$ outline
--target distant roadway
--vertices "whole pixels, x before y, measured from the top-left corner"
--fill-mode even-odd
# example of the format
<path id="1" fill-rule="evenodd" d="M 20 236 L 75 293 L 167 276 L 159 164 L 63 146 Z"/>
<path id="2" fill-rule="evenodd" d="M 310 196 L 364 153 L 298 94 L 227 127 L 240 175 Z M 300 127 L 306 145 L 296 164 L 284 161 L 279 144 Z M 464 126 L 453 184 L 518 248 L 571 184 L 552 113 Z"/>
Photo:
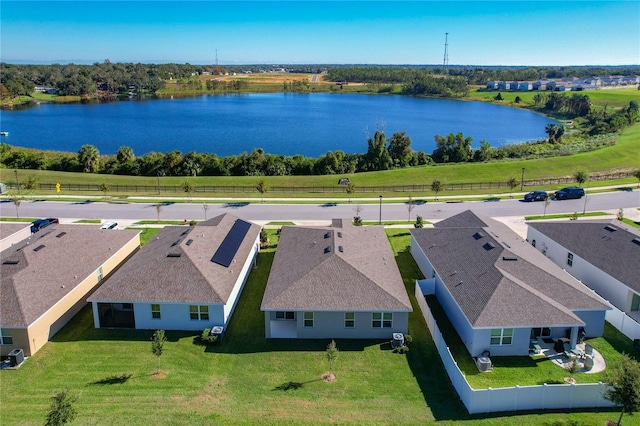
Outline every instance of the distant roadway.
<path id="1" fill-rule="evenodd" d="M 378 220 L 381 212 L 382 220 L 407 220 L 410 216 L 405 202 L 360 204 L 354 199 L 350 205 L 345 199 L 337 204 L 320 201 L 316 204 L 277 204 L 254 202 L 249 204 L 239 203 L 215 204 L 207 201 L 206 217 L 211 218 L 227 211 L 248 220 L 261 221 L 328 221 L 334 218 L 350 218 L 356 215 L 356 205 L 361 207 L 360 215 L 364 221 Z M 138 203 L 30 201 L 23 200 L 19 207 L 20 217 L 46 217 L 112 220 L 157 220 L 156 202 Z M 519 198 L 496 201 L 435 202 L 431 201 L 416 205 L 411 212 L 411 221 L 415 220 L 416 215 L 420 215 L 426 220 L 439 220 L 469 209 L 481 214 L 491 217 L 542 215 L 544 211 L 544 202 L 524 202 Z M 620 191 L 587 195 L 586 202 L 586 211 L 609 211 L 624 208 L 640 207 L 640 190 L 630 192 Z M 160 220 L 205 220 L 205 213 L 202 200 L 190 202 L 161 205 Z M 552 201 L 546 209 L 546 214 L 582 212 L 585 208 L 585 198 L 573 200 Z M 15 205 L 10 200 L 4 200 L 0 205 L 0 217 L 16 217 Z"/>

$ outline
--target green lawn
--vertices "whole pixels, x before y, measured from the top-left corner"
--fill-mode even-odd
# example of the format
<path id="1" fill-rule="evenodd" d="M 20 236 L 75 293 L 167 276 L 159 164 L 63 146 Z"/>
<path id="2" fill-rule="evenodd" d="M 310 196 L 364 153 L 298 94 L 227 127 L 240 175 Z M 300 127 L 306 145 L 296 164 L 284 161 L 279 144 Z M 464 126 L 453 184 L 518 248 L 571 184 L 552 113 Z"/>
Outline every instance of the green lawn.
<path id="1" fill-rule="evenodd" d="M 616 418 L 616 412 L 609 411 L 504 413 L 469 417 L 449 382 L 413 296 L 415 280 L 422 276 L 408 250 L 409 235 L 406 229 L 388 229 L 388 235 L 414 308 L 409 320 L 409 333 L 414 337 L 410 352 L 405 355 L 393 354 L 382 341 L 337 340 L 339 355 L 333 366 L 338 380 L 330 384 L 319 379 L 329 366 L 324 351 L 328 340 L 265 340 L 264 335 L 264 317 L 259 308 L 274 254 L 274 246 L 261 252 L 240 299 L 224 340 L 219 346 L 207 348 L 194 343 L 195 332 L 170 332 L 160 364 L 164 377 L 155 377 L 156 360 L 151 353 L 151 331 L 94 329 L 91 311 L 87 307 L 19 370 L 0 370 L 2 410 L 2 424 L 36 425 L 43 423 L 52 393 L 58 389 L 69 389 L 77 398 L 78 417 L 75 423 L 92 425 L 277 424 L 416 424 L 435 423 L 445 425 L 604 425 L 607 419 Z M 276 230 L 267 230 L 272 244 L 277 245 Z"/>

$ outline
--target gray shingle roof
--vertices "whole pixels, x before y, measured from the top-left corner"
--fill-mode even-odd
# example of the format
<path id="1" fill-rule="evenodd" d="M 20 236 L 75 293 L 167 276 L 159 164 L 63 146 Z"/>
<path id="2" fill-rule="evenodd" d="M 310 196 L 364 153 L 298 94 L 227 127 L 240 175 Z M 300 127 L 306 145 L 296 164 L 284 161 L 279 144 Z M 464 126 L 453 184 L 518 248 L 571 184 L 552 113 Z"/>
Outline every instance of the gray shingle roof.
<path id="1" fill-rule="evenodd" d="M 565 248 L 636 291 L 640 293 L 640 231 L 621 222 L 615 221 L 582 221 L 548 222 L 541 223 L 531 222 L 527 224 L 550 238 Z"/>
<path id="2" fill-rule="evenodd" d="M 230 214 L 223 214 L 193 227 L 175 226 L 168 226 L 164 228 L 98 289 L 88 301 L 155 302 L 225 304 L 228 300 L 236 280 L 260 233 L 260 226 L 252 223 L 228 268 L 210 260 L 238 218 Z"/>
<path id="3" fill-rule="evenodd" d="M 345 228 L 325 227 L 283 227 L 262 303 L 261 310 L 370 311 L 397 311 L 410 312 L 412 308 L 383 227 L 352 227 L 344 220 Z"/>
<path id="4" fill-rule="evenodd" d="M 26 223 L 20 223 L 2 222 L 0 225 L 0 240 L 8 237 L 30 226 L 30 224 Z"/>
<path id="5" fill-rule="evenodd" d="M 571 310 L 607 309 L 608 305 L 595 296 L 574 279 L 503 224 L 487 217 L 481 216 L 467 211 L 435 224 L 434 228 L 411 229 L 412 235 L 425 253 L 473 327 L 542 326 L 579 325 L 584 324 Z"/>
<path id="6" fill-rule="evenodd" d="M 29 325 L 71 292 L 85 279 L 96 272 L 101 265 L 137 236 L 140 231 L 122 230 L 102 230 L 95 226 L 53 224 L 25 240 L 1 252 L 0 326 L 21 328 Z M 42 245 L 41 249 L 33 250 Z"/>

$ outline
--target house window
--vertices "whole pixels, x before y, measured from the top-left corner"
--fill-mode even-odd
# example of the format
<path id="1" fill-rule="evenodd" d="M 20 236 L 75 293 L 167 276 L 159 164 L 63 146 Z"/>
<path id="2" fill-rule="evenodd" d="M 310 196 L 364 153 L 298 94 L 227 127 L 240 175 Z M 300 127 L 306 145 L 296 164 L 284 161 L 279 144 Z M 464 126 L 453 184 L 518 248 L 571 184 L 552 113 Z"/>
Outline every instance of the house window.
<path id="1" fill-rule="evenodd" d="M 3 345 L 12 345 L 13 343 L 12 334 L 10 329 L 0 329 L 0 344 Z"/>
<path id="2" fill-rule="evenodd" d="M 347 328 L 354 328 L 355 326 L 355 313 L 353 312 L 346 312 L 344 315 L 344 327 Z"/>
<path id="3" fill-rule="evenodd" d="M 193 320 L 209 320 L 209 313 L 208 306 L 206 305 L 191 305 L 189 306 L 190 314 L 190 319 Z"/>
<path id="4" fill-rule="evenodd" d="M 313 327 L 314 325 L 314 313 L 312 312 L 304 312 L 303 317 L 304 327 Z"/>
<path id="5" fill-rule="evenodd" d="M 567 260 L 567 264 L 568 266 L 572 266 L 573 262 L 573 255 L 572 253 L 568 253 Z"/>
<path id="6" fill-rule="evenodd" d="M 99 283 L 103 278 L 103 274 L 102 267 L 99 267 L 97 271 L 97 275 L 98 281 Z"/>
<path id="7" fill-rule="evenodd" d="M 547 327 L 543 327 L 541 328 L 532 328 L 531 331 L 531 337 L 532 339 L 536 339 L 542 337 L 542 338 L 551 336 L 551 329 Z"/>
<path id="8" fill-rule="evenodd" d="M 389 313 L 373 312 L 372 315 L 372 328 L 392 328 L 393 313 Z"/>
<path id="9" fill-rule="evenodd" d="M 160 306 L 159 304 L 151 304 L 151 309 L 152 319 L 161 319 L 161 315 Z"/>
<path id="10" fill-rule="evenodd" d="M 292 311 L 276 311 L 276 319 L 281 320 L 295 320 L 295 313 Z"/>
<path id="11" fill-rule="evenodd" d="M 508 328 L 504 329 L 491 329 L 491 338 L 490 343 L 492 346 L 509 345 L 512 343 L 513 332 L 513 328 Z"/>

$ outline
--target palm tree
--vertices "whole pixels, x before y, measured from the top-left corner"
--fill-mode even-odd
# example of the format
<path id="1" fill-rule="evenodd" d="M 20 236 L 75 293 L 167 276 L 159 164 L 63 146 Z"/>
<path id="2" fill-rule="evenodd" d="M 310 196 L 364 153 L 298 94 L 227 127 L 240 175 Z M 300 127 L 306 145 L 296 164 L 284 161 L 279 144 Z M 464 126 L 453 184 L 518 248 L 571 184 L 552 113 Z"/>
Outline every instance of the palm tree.
<path id="1" fill-rule="evenodd" d="M 121 146 L 118 150 L 116 154 L 116 158 L 119 164 L 124 164 L 130 161 L 133 161 L 135 158 L 134 152 L 132 148 L 127 146 Z"/>
<path id="2" fill-rule="evenodd" d="M 99 169 L 99 165 L 100 155 L 98 150 L 94 145 L 86 144 L 82 145 L 78 153 L 78 161 L 83 167 L 84 172 L 96 173 Z"/>

